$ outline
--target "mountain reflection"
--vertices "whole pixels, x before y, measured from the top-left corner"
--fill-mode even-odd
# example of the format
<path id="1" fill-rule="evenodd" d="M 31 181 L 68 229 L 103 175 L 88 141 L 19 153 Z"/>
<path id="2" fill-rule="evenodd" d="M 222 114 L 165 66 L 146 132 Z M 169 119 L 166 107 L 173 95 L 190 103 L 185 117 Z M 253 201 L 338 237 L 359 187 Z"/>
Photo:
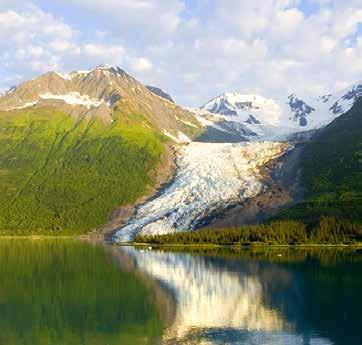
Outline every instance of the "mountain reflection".
<path id="1" fill-rule="evenodd" d="M 264 260 L 234 259 L 219 257 L 194 255 L 185 253 L 165 252 L 154 250 L 140 250 L 130 247 L 121 247 L 120 251 L 132 258 L 135 268 L 156 280 L 174 295 L 175 309 L 173 320 L 164 332 L 163 343 L 168 344 L 298 344 L 308 345 L 317 344 L 321 345 L 334 343 L 326 336 L 321 335 L 310 327 L 306 327 L 303 312 L 304 305 L 308 302 L 305 295 L 306 286 L 302 274 L 296 270 Z"/>

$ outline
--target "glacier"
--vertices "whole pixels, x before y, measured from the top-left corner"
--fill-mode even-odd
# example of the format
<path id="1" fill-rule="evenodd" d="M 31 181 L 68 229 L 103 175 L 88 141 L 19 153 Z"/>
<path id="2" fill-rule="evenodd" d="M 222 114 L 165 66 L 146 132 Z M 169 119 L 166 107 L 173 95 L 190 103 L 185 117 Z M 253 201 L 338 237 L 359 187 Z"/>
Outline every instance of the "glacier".
<path id="1" fill-rule="evenodd" d="M 291 144 L 284 142 L 215 143 L 192 142 L 187 145 L 176 146 L 176 160 L 177 168 L 173 183 L 155 198 L 138 207 L 133 218 L 123 227 L 115 233 L 115 241 L 120 242 L 132 241 L 137 234 L 148 235 L 162 234 L 193 230 L 207 217 L 220 210 L 230 205 L 238 203 L 248 198 L 256 196 L 264 190 L 265 186 L 263 181 L 264 177 L 262 168 L 270 161 L 279 157 L 292 148 Z"/>

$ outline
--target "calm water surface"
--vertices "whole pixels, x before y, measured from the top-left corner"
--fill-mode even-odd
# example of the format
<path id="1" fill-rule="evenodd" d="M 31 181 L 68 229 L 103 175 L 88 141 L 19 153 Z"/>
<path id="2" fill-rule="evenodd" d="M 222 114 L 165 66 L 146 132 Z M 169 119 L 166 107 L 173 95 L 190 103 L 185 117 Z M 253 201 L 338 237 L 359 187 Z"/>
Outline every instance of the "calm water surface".
<path id="1" fill-rule="evenodd" d="M 0 344 L 40 345 L 45 344 L 57 345 L 168 344 L 241 344 L 362 345 L 362 252 L 357 250 L 334 249 L 316 250 L 228 250 L 224 249 L 181 251 L 139 250 L 132 247 L 120 247 L 66 240 L 52 241 L 0 240 Z"/>

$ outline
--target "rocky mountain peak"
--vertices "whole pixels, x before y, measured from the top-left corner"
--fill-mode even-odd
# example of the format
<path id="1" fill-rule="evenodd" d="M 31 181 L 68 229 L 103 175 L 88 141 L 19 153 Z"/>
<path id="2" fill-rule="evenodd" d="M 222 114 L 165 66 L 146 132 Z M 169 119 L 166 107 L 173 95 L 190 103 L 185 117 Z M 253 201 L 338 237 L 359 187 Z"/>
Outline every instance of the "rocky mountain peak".
<path id="1" fill-rule="evenodd" d="M 288 103 L 291 110 L 292 118 L 295 121 L 299 121 L 299 126 L 303 127 L 307 126 L 308 122 L 307 118 L 309 114 L 310 114 L 316 110 L 312 107 L 306 103 L 302 100 L 298 98 L 293 94 L 292 94 L 288 96 Z"/>
<path id="2" fill-rule="evenodd" d="M 124 114 L 141 114 L 146 119 L 143 125 L 147 127 L 151 124 L 173 139 L 182 141 L 189 135 L 201 130 L 198 122 L 193 115 L 167 100 L 163 99 L 151 92 L 143 85 L 119 67 L 114 67 L 106 65 L 102 65 L 88 71 L 76 71 L 65 74 L 54 72 L 48 72 L 32 80 L 23 83 L 0 98 L 0 110 L 7 111 L 15 111 L 30 107 L 51 106 L 77 117 L 92 116 L 100 117 L 105 122 L 112 122 L 114 113 L 116 110 Z"/>
<path id="3" fill-rule="evenodd" d="M 199 111 L 193 110 L 205 127 L 211 127 L 215 130 L 225 130 L 233 134 L 241 134 L 238 127 L 242 128 L 242 134 L 247 140 L 250 135 L 245 135 L 245 131 L 249 130 L 252 135 L 257 135 L 264 138 L 281 140 L 297 133 L 310 132 L 323 127 L 327 125 L 337 117 L 351 109 L 351 108 L 358 98 L 362 97 L 362 82 L 358 82 L 339 92 L 326 94 L 322 96 L 314 98 L 302 98 L 293 93 L 284 98 L 277 98 L 273 99 L 251 94 L 243 94 L 228 92 L 212 99 L 201 107 Z"/>

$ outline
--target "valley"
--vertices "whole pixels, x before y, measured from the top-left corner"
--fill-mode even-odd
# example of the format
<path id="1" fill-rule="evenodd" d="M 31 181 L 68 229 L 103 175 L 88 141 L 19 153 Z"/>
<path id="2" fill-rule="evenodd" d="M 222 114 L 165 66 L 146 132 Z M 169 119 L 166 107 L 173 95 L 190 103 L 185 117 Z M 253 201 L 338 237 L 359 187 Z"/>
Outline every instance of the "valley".
<path id="1" fill-rule="evenodd" d="M 0 0 L 0 345 L 362 345 L 362 0 L 54 0 Z"/>
<path id="2" fill-rule="evenodd" d="M 88 233 L 94 236 L 105 236 L 117 242 L 130 242 L 137 236 L 158 235 L 209 228 L 221 228 L 266 222 L 272 217 L 283 220 L 318 222 L 323 215 L 329 216 L 328 208 L 353 209 L 354 219 L 359 219 L 359 186 L 353 191 L 336 177 L 332 183 L 336 186 L 341 183 L 342 192 L 333 194 L 329 186 L 321 198 L 314 191 L 317 178 L 311 153 L 317 152 L 318 138 L 335 136 L 326 134 L 334 126 L 350 133 L 360 120 L 358 97 L 362 95 L 362 86 L 356 84 L 343 91 L 314 99 L 303 100 L 292 94 L 283 101 L 250 94 L 226 93 L 213 99 L 198 109 L 177 106 L 172 97 L 157 87 L 143 85 L 120 68 L 102 65 L 90 70 L 64 74 L 49 72 L 11 89 L 0 98 L 0 173 L 1 191 L 4 196 L 1 201 L 0 234 L 35 234 L 76 235 Z M 357 132 L 350 149 L 353 155 L 348 158 L 353 168 L 346 179 L 358 179 L 359 166 L 354 157 L 358 157 L 360 138 Z M 307 217 L 309 208 L 322 211 Z M 345 206 L 331 206 L 331 200 L 337 200 Z M 352 105 L 355 110 L 356 115 L 347 115 Z M 326 160 L 330 159 L 325 151 L 319 151 Z M 345 118 L 351 125 L 339 125 Z M 344 159 L 344 151 L 336 151 L 342 155 L 338 159 Z M 342 218 L 349 214 L 343 211 Z"/>
<path id="3" fill-rule="evenodd" d="M 201 226 L 203 221 L 215 212 L 219 212 L 248 198 L 252 198 L 263 192 L 264 187 L 262 167 L 270 161 L 279 157 L 292 147 L 286 143 L 264 142 L 229 144 L 200 143 L 195 142 L 178 149 L 176 162 L 177 168 L 173 183 L 155 198 L 138 207 L 134 217 L 129 221 L 127 225 L 115 234 L 115 240 L 123 242 L 131 241 L 138 233 L 146 235 L 192 230 Z"/>

